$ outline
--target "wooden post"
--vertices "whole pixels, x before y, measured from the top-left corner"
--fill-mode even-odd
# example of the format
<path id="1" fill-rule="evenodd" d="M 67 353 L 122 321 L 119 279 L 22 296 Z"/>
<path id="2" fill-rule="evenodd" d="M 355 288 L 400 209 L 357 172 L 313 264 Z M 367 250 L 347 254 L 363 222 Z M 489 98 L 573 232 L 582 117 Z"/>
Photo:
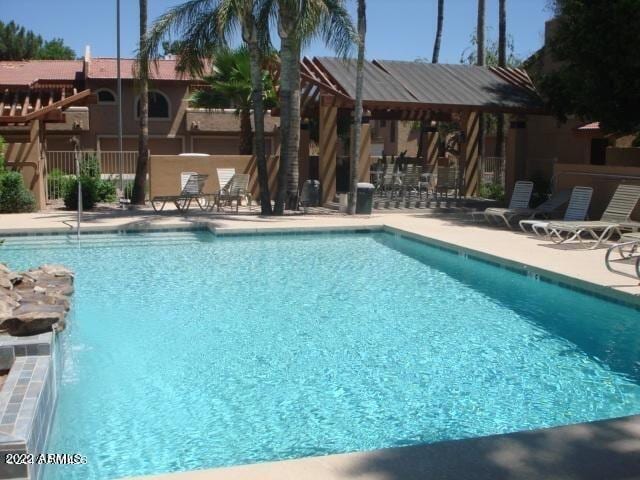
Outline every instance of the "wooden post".
<path id="1" fill-rule="evenodd" d="M 505 165 L 505 193 L 509 199 L 516 181 L 525 179 L 526 173 L 526 142 L 527 138 L 526 123 L 526 117 L 516 117 L 511 120 L 508 136 Z"/>
<path id="2" fill-rule="evenodd" d="M 300 135 L 299 158 L 299 188 L 301 191 L 303 183 L 309 178 L 309 151 L 310 135 L 308 122 L 301 122 Z"/>
<path id="3" fill-rule="evenodd" d="M 480 171 L 479 144 L 479 122 L 480 114 L 477 112 L 465 112 L 462 117 L 462 126 L 464 133 L 464 141 L 461 146 L 461 163 L 463 167 L 464 175 L 464 179 L 461 185 L 461 193 L 465 196 L 473 196 L 478 192 L 481 175 Z"/>
<path id="4" fill-rule="evenodd" d="M 423 144 L 425 146 L 423 154 L 424 155 L 423 164 L 424 169 L 428 172 L 432 172 L 436 170 L 438 154 L 439 138 L 439 132 L 426 132 L 422 135 L 424 135 Z"/>
<path id="5" fill-rule="evenodd" d="M 324 204 L 333 200 L 336 190 L 336 158 L 338 141 L 337 128 L 337 117 L 338 109 L 335 103 L 335 97 L 330 95 L 322 95 L 320 99 L 319 116 L 319 170 L 322 193 L 322 203 Z"/>
<path id="6" fill-rule="evenodd" d="M 370 182 L 370 167 L 371 157 L 370 153 L 371 149 L 371 134 L 370 121 L 366 111 L 363 117 L 361 128 L 361 141 L 359 153 L 358 168 L 358 182 Z M 354 135 L 351 135 L 351 139 L 353 139 Z"/>

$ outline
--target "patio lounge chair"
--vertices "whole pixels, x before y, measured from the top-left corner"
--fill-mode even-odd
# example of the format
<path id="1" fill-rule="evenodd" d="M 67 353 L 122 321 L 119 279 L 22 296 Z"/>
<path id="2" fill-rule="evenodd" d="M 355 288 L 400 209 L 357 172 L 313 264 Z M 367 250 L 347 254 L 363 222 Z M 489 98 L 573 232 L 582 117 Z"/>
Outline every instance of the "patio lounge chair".
<path id="1" fill-rule="evenodd" d="M 448 194 L 450 190 L 455 190 L 457 187 L 457 169 L 453 167 L 442 166 L 438 166 L 436 172 L 436 179 L 435 194 L 437 198 L 437 196 L 439 191 L 441 198 L 444 192 L 445 198 L 448 198 Z"/>
<path id="2" fill-rule="evenodd" d="M 550 239 L 556 243 L 563 243 L 568 241 L 577 240 L 582 244 L 582 234 L 586 233 L 596 242 L 590 249 L 595 249 L 614 235 L 622 236 L 621 229 L 624 224 L 630 223 L 630 216 L 640 199 L 640 185 L 620 184 L 616 190 L 600 220 L 594 221 L 551 222 L 547 228 Z"/>
<path id="3" fill-rule="evenodd" d="M 234 174 L 228 182 L 219 192 L 217 202 L 217 210 L 220 211 L 221 206 L 227 205 L 231 205 L 234 199 L 236 202 L 236 214 L 239 210 L 239 206 L 243 198 L 247 200 L 250 210 L 252 201 L 251 194 L 248 189 L 248 186 L 250 178 L 250 174 Z"/>
<path id="4" fill-rule="evenodd" d="M 515 184 L 508 208 L 488 208 L 481 212 L 472 212 L 472 218 L 483 217 L 488 223 L 492 223 L 491 219 L 495 219 L 499 224 L 501 219 L 510 228 L 512 228 L 510 221 L 517 217 L 531 217 L 536 215 L 540 209 L 530 209 L 529 204 L 534 184 L 529 181 L 518 181 Z"/>
<path id="5" fill-rule="evenodd" d="M 563 221 L 584 221 L 587 216 L 593 191 L 592 187 L 585 187 L 577 186 L 572 189 L 569 203 L 564 215 Z M 552 221 L 542 221 L 538 219 L 526 219 L 519 222 L 520 228 L 527 233 L 527 226 L 538 236 L 549 236 L 548 226 Z"/>
<path id="6" fill-rule="evenodd" d="M 187 212 L 189 209 L 194 199 L 202 211 L 207 207 L 207 196 L 203 193 L 204 185 L 208 175 L 193 173 L 195 172 L 183 172 L 181 175 L 181 192 L 179 195 L 159 196 L 151 198 L 151 204 L 154 211 L 159 212 L 163 210 L 167 203 L 173 203 L 180 212 Z M 160 203 L 159 207 L 156 203 Z"/>

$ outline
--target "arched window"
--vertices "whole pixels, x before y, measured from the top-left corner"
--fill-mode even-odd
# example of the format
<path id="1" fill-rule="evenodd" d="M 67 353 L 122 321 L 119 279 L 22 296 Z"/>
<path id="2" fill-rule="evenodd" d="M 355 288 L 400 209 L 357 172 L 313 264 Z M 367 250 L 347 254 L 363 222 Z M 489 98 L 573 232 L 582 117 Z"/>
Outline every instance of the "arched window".
<path id="1" fill-rule="evenodd" d="M 98 104 L 112 104 L 116 102 L 116 98 L 115 93 L 108 89 L 99 89 L 96 93 Z"/>
<path id="2" fill-rule="evenodd" d="M 161 92 L 156 90 L 152 90 L 148 92 L 149 106 L 149 118 L 166 119 L 170 118 L 170 108 L 168 98 Z M 136 101 L 136 115 L 139 119 L 140 113 L 140 103 L 139 98 Z"/>

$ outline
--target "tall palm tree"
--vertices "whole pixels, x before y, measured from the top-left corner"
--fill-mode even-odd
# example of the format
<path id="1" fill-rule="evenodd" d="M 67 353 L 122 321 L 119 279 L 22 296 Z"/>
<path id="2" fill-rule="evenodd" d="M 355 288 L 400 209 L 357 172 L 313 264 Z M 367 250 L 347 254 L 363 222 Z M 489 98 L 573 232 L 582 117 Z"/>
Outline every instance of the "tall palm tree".
<path id="1" fill-rule="evenodd" d="M 250 54 L 246 46 L 236 49 L 222 48 L 214 54 L 213 74 L 202 77 L 210 88 L 196 90 L 189 99 L 195 107 L 209 109 L 235 108 L 240 118 L 240 138 L 239 155 L 252 155 L 254 143 L 251 115 L 254 107 L 253 103 Z M 262 83 L 264 87 L 264 102 L 266 109 L 275 106 L 276 97 L 271 76 L 268 70 L 263 70 Z"/>
<path id="2" fill-rule="evenodd" d="M 477 31 L 476 30 L 477 42 L 477 65 L 482 66 L 486 65 L 485 64 L 485 0 L 478 0 Z M 478 166 L 480 178 L 481 180 L 484 169 L 484 153 L 485 131 L 485 120 L 484 116 L 481 112 L 478 117 L 478 152 L 479 162 Z"/>
<path id="3" fill-rule="evenodd" d="M 507 63 L 507 43 L 506 20 L 506 0 L 499 0 L 499 27 L 498 50 L 498 67 L 506 67 Z M 497 115 L 497 125 L 495 149 L 495 157 L 502 157 L 504 154 L 505 148 L 505 137 L 504 133 L 505 123 L 505 115 L 501 113 Z"/>
<path id="4" fill-rule="evenodd" d="M 436 35 L 434 43 L 433 53 L 432 58 L 432 63 L 438 63 L 439 59 L 440 50 L 443 27 L 444 11 L 444 0 L 438 0 L 437 17 L 437 26 Z"/>
<path id="5" fill-rule="evenodd" d="M 149 157 L 149 136 L 148 121 L 149 117 L 148 80 L 149 64 L 148 59 L 142 58 L 138 63 L 137 72 L 138 70 L 139 107 L 140 105 L 139 117 L 138 155 L 131 202 L 137 205 L 144 205 L 145 201 L 145 186 L 147 174 Z M 147 29 L 147 0 L 139 0 L 139 34 L 140 50 L 143 50 L 146 39 Z"/>
<path id="6" fill-rule="evenodd" d="M 358 36 L 358 51 L 356 77 L 355 108 L 354 109 L 351 151 L 351 158 L 350 173 L 351 181 L 348 211 L 352 216 L 356 211 L 356 197 L 357 191 L 359 164 L 363 107 L 364 62 L 365 52 L 366 28 L 367 24 L 366 19 L 366 0 L 358 0 L 357 14 Z"/>
<path id="7" fill-rule="evenodd" d="M 275 214 L 283 214 L 285 207 L 292 209 L 297 208 L 298 174 L 298 156 L 300 133 L 300 57 L 302 48 L 314 38 L 318 36 L 339 55 L 346 56 L 352 47 L 355 36 L 353 25 L 344 5 L 344 0 L 264 0 L 263 9 L 275 18 L 280 39 L 280 59 L 281 63 L 279 96 L 281 113 L 281 152 L 278 176 L 278 189 L 275 205 Z"/>
<path id="8" fill-rule="evenodd" d="M 139 53 L 140 57 L 150 59 L 160 58 L 163 42 L 173 34 L 180 37 L 180 41 L 177 45 L 177 55 L 180 69 L 201 76 L 207 73 L 207 61 L 219 45 L 228 45 L 228 41 L 239 28 L 242 39 L 249 51 L 254 117 L 254 152 L 257 164 L 261 211 L 264 216 L 272 213 L 265 148 L 264 124 L 263 77 L 263 55 L 269 43 L 268 17 L 260 14 L 262 0 L 189 0 L 181 4 L 171 8 L 156 20 L 148 35 L 144 46 Z"/>

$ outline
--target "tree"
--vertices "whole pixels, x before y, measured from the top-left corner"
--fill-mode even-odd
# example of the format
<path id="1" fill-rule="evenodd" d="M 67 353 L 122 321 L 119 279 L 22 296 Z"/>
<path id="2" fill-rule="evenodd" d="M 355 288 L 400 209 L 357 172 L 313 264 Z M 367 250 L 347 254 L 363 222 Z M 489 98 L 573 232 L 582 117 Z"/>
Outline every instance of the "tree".
<path id="1" fill-rule="evenodd" d="M 252 94 L 251 64 L 250 55 L 246 47 L 236 49 L 222 48 L 214 55 L 213 73 L 203 78 L 211 88 L 196 90 L 189 100 L 195 107 L 209 109 L 235 108 L 240 118 L 240 141 L 239 154 L 244 155 L 252 155 L 254 141 L 251 114 L 254 108 Z M 262 83 L 264 87 L 264 102 L 265 108 L 272 108 L 275 104 L 276 96 L 270 71 L 264 69 L 262 73 Z"/>
<path id="2" fill-rule="evenodd" d="M 7 23 L 0 22 L 0 60 L 11 60 L 16 61 L 34 59 L 74 59 L 76 56 L 74 51 L 64 44 L 63 40 L 58 38 L 45 42 L 42 37 L 29 30 L 24 27 L 18 26 L 14 21 Z"/>
<path id="3" fill-rule="evenodd" d="M 149 116 L 149 90 L 148 86 L 149 66 L 149 60 L 145 57 L 139 59 L 137 67 L 140 111 L 139 116 L 138 155 L 136 170 L 131 200 L 133 204 L 140 205 L 145 205 L 145 186 L 147 174 L 149 157 L 149 146 L 148 148 L 149 136 L 148 122 Z M 147 0 L 139 0 L 139 49 L 144 51 L 147 32 Z"/>
<path id="4" fill-rule="evenodd" d="M 476 64 L 479 66 L 485 66 L 485 0 L 478 0 L 478 4 L 477 27 L 476 31 L 477 41 Z M 485 132 L 485 116 L 481 112 L 478 116 L 478 151 L 480 178 L 481 178 L 484 171 L 484 154 Z M 461 175 L 461 181 L 465 183 L 464 176 L 466 175 Z"/>
<path id="5" fill-rule="evenodd" d="M 298 156 L 300 133 L 300 58 L 302 47 L 318 35 L 339 55 L 346 56 L 352 47 L 356 36 L 350 17 L 344 6 L 344 0 L 265 0 L 265 9 L 276 18 L 280 40 L 280 58 L 281 64 L 279 101 L 281 112 L 281 153 L 278 174 L 278 189 L 275 206 L 275 213 L 279 215 L 283 214 L 285 206 L 290 209 L 297 208 L 297 197 L 299 177 L 298 172 Z"/>
<path id="6" fill-rule="evenodd" d="M 265 148 L 264 124 L 263 55 L 269 44 L 268 14 L 263 14 L 262 1 L 246 0 L 191 0 L 171 8 L 156 20 L 148 35 L 144 48 L 139 52 L 139 56 L 154 59 L 161 58 L 160 49 L 164 41 L 173 34 L 180 37 L 175 54 L 177 56 L 179 69 L 201 76 L 208 72 L 208 63 L 206 62 L 220 45 L 228 45 L 230 38 L 239 27 L 242 39 L 249 51 L 255 128 L 254 149 L 257 164 L 261 211 L 264 216 L 272 213 Z"/>
<path id="7" fill-rule="evenodd" d="M 572 115 L 587 121 L 599 121 L 601 129 L 613 133 L 634 133 L 640 130 L 640 56 L 638 52 L 638 33 L 640 26 L 640 0 L 556 0 L 558 17 L 556 30 L 550 42 L 550 53 L 559 66 L 554 72 L 543 76 L 540 83 L 540 89 L 551 108 L 559 118 L 563 120 Z"/>
<path id="8" fill-rule="evenodd" d="M 437 26 L 432 58 L 432 63 L 438 63 L 440 51 L 442 34 L 443 30 L 444 8 L 444 0 L 438 0 L 437 19 Z"/>
<path id="9" fill-rule="evenodd" d="M 499 25 L 498 48 L 498 67 L 507 67 L 507 42 L 506 19 L 506 0 L 499 0 Z M 496 140 L 494 153 L 496 157 L 503 157 L 505 150 L 505 116 L 502 112 L 497 115 L 496 132 Z"/>
<path id="10" fill-rule="evenodd" d="M 356 211 L 356 201 L 359 165 L 362 120 L 363 112 L 363 94 L 364 72 L 365 41 L 366 39 L 366 0 L 358 0 L 357 14 L 358 36 L 358 48 L 356 80 L 355 105 L 353 119 L 353 135 L 351 147 L 351 160 L 350 171 L 351 183 L 348 210 L 349 214 L 353 215 Z"/>

